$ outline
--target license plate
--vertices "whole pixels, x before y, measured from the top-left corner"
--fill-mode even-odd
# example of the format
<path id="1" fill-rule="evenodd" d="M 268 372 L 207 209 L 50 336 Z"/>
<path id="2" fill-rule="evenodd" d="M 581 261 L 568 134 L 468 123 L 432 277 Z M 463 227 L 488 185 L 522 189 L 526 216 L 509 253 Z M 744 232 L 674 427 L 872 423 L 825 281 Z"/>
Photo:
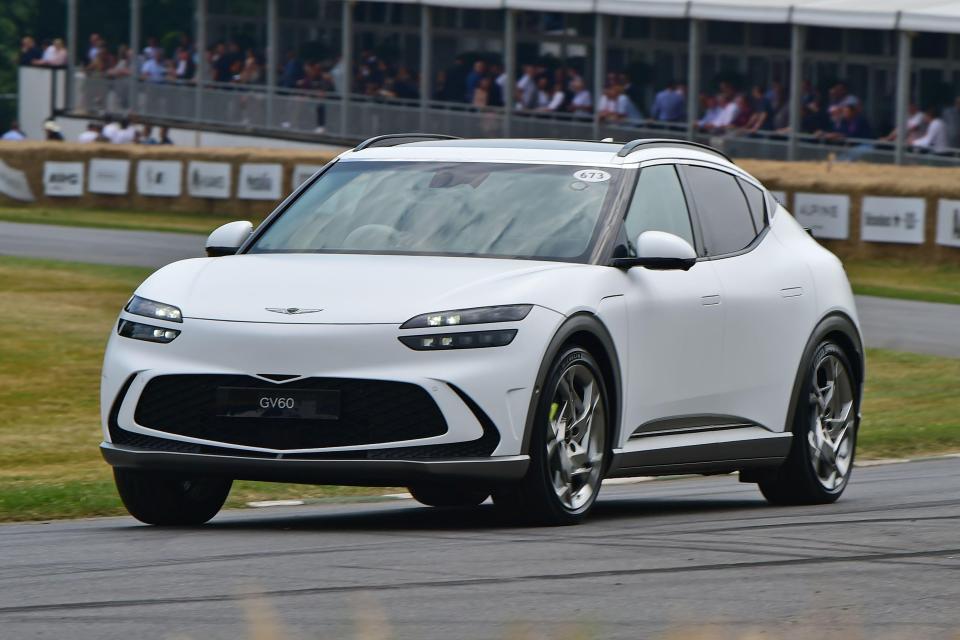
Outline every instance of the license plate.
<path id="1" fill-rule="evenodd" d="M 340 417 L 340 392 L 336 390 L 292 389 L 264 389 L 229 387 L 219 387 L 216 393 L 216 408 L 218 416 L 236 418 L 279 419 L 311 419 L 334 420 Z"/>

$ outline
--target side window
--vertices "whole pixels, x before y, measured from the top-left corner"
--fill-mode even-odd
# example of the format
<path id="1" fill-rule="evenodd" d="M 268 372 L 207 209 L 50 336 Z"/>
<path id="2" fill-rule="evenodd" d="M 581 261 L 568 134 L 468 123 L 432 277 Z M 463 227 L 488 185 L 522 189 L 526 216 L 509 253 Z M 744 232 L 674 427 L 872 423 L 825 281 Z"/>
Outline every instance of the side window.
<path id="1" fill-rule="evenodd" d="M 739 251 L 746 247 L 753 241 L 757 234 L 746 198 L 737 181 L 736 177 L 725 172 L 697 166 L 687 166 L 685 170 L 689 178 L 689 184 L 696 204 L 702 230 L 705 255 L 712 256 L 722 255 Z"/>
<path id="2" fill-rule="evenodd" d="M 641 233 L 652 230 L 668 232 L 685 239 L 694 247 L 694 242 L 690 219 L 684 194 L 674 165 L 656 165 L 641 169 L 626 219 L 624 224 L 630 255 L 634 255 L 634 244 Z"/>
<path id="3" fill-rule="evenodd" d="M 755 228 L 758 233 L 766 226 L 765 214 L 764 197 L 763 191 L 749 183 L 738 178 L 738 181 L 748 201 Z"/>

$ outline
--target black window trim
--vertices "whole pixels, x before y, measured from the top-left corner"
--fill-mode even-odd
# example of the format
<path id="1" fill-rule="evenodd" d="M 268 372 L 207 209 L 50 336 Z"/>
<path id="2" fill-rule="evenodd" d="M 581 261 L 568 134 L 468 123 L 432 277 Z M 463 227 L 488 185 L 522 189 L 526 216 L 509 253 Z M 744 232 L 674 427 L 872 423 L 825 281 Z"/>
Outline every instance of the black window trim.
<path id="1" fill-rule="evenodd" d="M 738 188 L 742 191 L 738 179 L 743 179 L 747 182 L 765 191 L 762 186 L 754 184 L 755 182 L 718 163 L 695 160 L 677 159 L 676 163 L 684 189 L 689 192 L 686 196 L 691 217 L 696 220 L 696 226 L 702 236 L 701 216 L 695 200 L 692 196 L 692 191 L 686 167 L 691 166 L 697 166 L 723 172 L 734 178 Z M 706 252 L 704 245 L 700 243 L 696 248 L 698 253 L 698 261 L 718 260 L 740 256 L 752 251 L 765 239 L 770 227 L 769 220 L 765 213 L 764 220 L 764 227 L 746 247 L 737 251 L 714 255 L 699 255 Z M 749 212 L 749 202 L 744 193 L 744 200 Z M 750 213 L 751 224 L 753 224 L 753 217 Z"/>
<path id="2" fill-rule="evenodd" d="M 642 169 L 652 166 L 669 165 L 673 167 L 678 178 L 687 208 L 687 213 L 694 241 L 694 248 L 698 255 L 699 262 L 702 243 L 702 234 L 699 224 L 699 219 L 695 217 L 690 193 L 685 182 L 685 178 L 677 160 L 670 158 L 662 158 L 642 163 L 634 167 L 624 167 L 624 183 L 619 200 L 614 210 L 608 232 L 600 241 L 603 247 L 593 264 L 609 265 L 617 246 L 618 240 L 624 230 L 626 218 L 629 214 Z M 634 174 L 631 179 L 630 173 Z"/>

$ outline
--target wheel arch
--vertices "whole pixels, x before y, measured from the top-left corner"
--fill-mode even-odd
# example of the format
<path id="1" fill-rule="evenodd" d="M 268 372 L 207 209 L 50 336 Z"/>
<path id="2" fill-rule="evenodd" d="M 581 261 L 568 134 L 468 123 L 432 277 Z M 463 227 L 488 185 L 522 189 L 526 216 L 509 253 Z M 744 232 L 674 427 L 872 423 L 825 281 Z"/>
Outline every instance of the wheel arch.
<path id="1" fill-rule="evenodd" d="M 524 426 L 521 453 L 528 454 L 536 414 L 537 404 L 554 360 L 562 350 L 571 346 L 579 346 L 589 351 L 596 360 L 605 379 L 610 407 L 612 431 L 607 447 L 612 447 L 618 442 L 622 410 L 622 390 L 620 365 L 613 339 L 604 323 L 593 313 L 584 311 L 572 315 L 558 328 L 546 349 L 537 375 Z"/>
<path id="2" fill-rule="evenodd" d="M 854 369 L 854 377 L 858 387 L 857 400 L 857 421 L 859 421 L 865 375 L 865 356 L 861 337 L 856 325 L 850 316 L 841 311 L 832 311 L 822 318 L 811 333 L 804 349 L 799 368 L 796 374 L 789 404 L 785 429 L 792 431 L 799 397 L 803 384 L 804 376 L 811 365 L 818 346 L 823 341 L 829 339 L 833 341 L 844 351 Z"/>

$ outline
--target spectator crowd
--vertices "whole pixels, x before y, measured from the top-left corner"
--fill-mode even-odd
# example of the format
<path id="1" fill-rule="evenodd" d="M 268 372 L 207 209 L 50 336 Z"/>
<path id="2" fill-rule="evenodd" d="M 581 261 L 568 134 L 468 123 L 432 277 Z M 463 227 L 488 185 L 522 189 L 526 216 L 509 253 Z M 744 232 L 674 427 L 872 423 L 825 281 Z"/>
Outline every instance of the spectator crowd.
<path id="1" fill-rule="evenodd" d="M 595 97 L 577 66 L 566 64 L 522 64 L 511 87 L 502 61 L 492 57 L 460 56 L 432 78 L 430 100 L 446 103 L 459 103 L 478 110 L 506 106 L 535 115 L 565 114 L 572 118 L 598 118 L 602 123 L 680 129 L 687 125 L 688 87 L 681 82 L 668 82 L 656 92 L 644 115 L 644 90 L 619 70 L 606 73 L 601 95 Z M 87 75 L 114 78 L 136 76 L 149 83 L 195 83 L 199 65 L 204 65 L 206 81 L 236 85 L 263 85 L 267 78 L 265 54 L 254 47 L 242 47 L 238 41 L 219 42 L 199 53 L 188 36 L 182 35 L 168 51 L 156 37 L 149 37 L 141 51 L 133 53 L 124 43 L 112 48 L 99 33 L 90 34 L 82 62 Z M 302 56 L 291 49 L 276 68 L 279 91 L 297 91 L 318 97 L 344 90 L 348 73 L 351 92 L 376 100 L 420 100 L 420 82 L 416 71 L 370 50 L 361 51 L 352 69 L 345 69 L 340 57 Z M 697 96 L 699 108 L 695 123 L 697 131 L 711 135 L 783 137 L 790 132 L 790 101 L 787 89 L 780 82 L 739 91 L 730 81 L 720 81 L 716 92 Z M 844 144 L 864 152 L 875 147 L 889 146 L 897 137 L 897 129 L 880 136 L 866 116 L 862 102 L 843 81 L 836 82 L 823 94 L 808 81 L 800 86 L 800 132 L 828 144 Z M 907 143 L 916 150 L 938 153 L 960 146 L 960 97 L 946 108 L 911 105 L 909 120 L 904 124 Z M 69 56 L 62 38 L 38 44 L 27 35 L 21 40 L 20 65 L 63 66 Z M 156 139 L 148 128 L 118 135 L 133 125 L 106 121 L 85 132 L 84 138 L 120 142 L 165 141 L 165 134 Z M 322 108 L 318 107 L 318 124 L 322 124 Z M 18 132 L 11 127 L 10 137 L 15 139 Z"/>

